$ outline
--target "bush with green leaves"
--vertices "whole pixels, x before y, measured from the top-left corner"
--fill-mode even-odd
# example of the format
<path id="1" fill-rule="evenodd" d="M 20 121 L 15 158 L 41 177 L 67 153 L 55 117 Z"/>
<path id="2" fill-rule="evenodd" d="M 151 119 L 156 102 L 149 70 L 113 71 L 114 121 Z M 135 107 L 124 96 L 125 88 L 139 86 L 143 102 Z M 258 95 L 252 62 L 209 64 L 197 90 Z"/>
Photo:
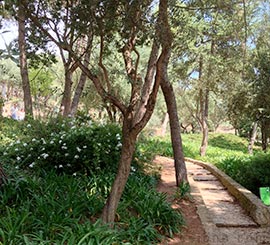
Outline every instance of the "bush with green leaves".
<path id="1" fill-rule="evenodd" d="M 259 187 L 270 187 L 270 153 L 261 153 L 253 156 L 238 157 L 234 157 L 228 158 L 224 160 L 217 164 L 218 167 L 235 180 L 255 194 L 259 196 Z"/>
<path id="2" fill-rule="evenodd" d="M 45 134 L 43 130 L 43 137 L 39 138 L 35 136 L 17 140 L 9 144 L 4 150 L 1 161 L 5 163 L 12 163 L 18 168 L 30 168 L 36 171 L 56 169 L 60 173 L 64 173 L 63 172 L 71 174 L 78 172 L 87 172 L 88 174 L 93 171 L 103 170 L 105 169 L 116 170 L 118 161 L 120 156 L 121 144 L 121 132 L 119 127 L 113 124 L 101 125 L 97 125 L 93 123 L 90 125 L 81 125 L 79 126 L 75 124 L 69 127 L 62 123 L 60 126 L 54 126 L 54 128 L 63 129 L 59 132 L 53 131 L 49 134 Z M 28 125 L 28 129 L 31 130 L 31 128 L 36 126 Z M 48 133 L 50 129 L 46 131 Z"/>

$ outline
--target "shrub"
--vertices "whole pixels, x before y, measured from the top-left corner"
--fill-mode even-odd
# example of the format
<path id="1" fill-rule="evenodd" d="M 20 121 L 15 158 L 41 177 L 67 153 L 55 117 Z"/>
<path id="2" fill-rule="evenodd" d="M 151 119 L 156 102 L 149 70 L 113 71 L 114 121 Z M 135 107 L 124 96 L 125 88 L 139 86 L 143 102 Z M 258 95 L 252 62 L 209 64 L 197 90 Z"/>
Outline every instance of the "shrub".
<path id="1" fill-rule="evenodd" d="M 259 196 L 259 187 L 270 186 L 270 154 L 262 153 L 252 156 L 241 157 L 233 158 L 228 158 L 216 165 L 219 166 L 218 167 L 235 180 L 255 194 Z"/>
<path id="2" fill-rule="evenodd" d="M 8 163 L 12 163 L 18 168 L 29 168 L 37 171 L 41 170 L 49 171 L 52 169 L 56 169 L 58 173 L 64 173 L 72 174 L 78 172 L 86 172 L 89 174 L 93 172 L 106 169 L 112 171 L 116 170 L 119 159 L 121 147 L 121 132 L 119 127 L 115 125 L 93 125 L 78 126 L 74 125 L 68 130 L 65 128 L 57 133 L 56 132 L 52 132 L 48 135 L 43 132 L 44 137 L 40 138 L 35 137 L 22 140 L 18 140 L 9 144 L 3 153 L 2 161 Z"/>

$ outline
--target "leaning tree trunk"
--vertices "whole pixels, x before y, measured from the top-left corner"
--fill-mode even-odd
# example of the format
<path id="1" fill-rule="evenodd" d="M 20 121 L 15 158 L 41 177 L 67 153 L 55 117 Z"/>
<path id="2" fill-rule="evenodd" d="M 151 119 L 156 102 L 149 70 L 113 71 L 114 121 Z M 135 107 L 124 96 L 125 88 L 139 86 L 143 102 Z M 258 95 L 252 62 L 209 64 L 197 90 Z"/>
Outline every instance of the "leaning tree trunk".
<path id="1" fill-rule="evenodd" d="M 32 98 L 31 95 L 30 84 L 29 80 L 27 63 L 26 50 L 26 41 L 25 37 L 26 33 L 25 26 L 25 13 L 23 4 L 22 2 L 24 1 L 19 1 L 18 18 L 18 33 L 19 31 L 18 39 L 20 54 L 19 58 L 20 62 L 20 71 L 22 80 L 22 84 L 24 96 L 24 106 L 26 117 L 29 116 L 33 116 Z"/>
<path id="2" fill-rule="evenodd" d="M 249 154 L 253 154 L 253 148 L 257 134 L 258 121 L 257 123 L 257 121 L 253 123 L 252 127 L 252 131 L 250 137 L 248 148 L 248 152 Z"/>
<path id="3" fill-rule="evenodd" d="M 173 150 L 176 181 L 176 186 L 180 186 L 181 183 L 188 182 L 187 177 L 187 172 L 184 157 L 182 143 L 181 135 L 181 131 L 178 117 L 176 101 L 174 93 L 173 88 L 169 81 L 168 82 L 167 74 L 164 74 L 164 77 L 161 82 L 161 86 L 163 94 L 165 98 L 167 108 L 169 116 L 170 127 L 171 135 L 171 139 Z"/>
<path id="4" fill-rule="evenodd" d="M 118 167 L 118 171 L 115 179 L 109 196 L 103 209 L 101 218 L 104 223 L 110 223 L 114 221 L 118 205 L 119 202 L 129 176 L 132 159 L 135 149 L 137 135 L 133 133 L 130 133 L 130 126 L 126 117 L 124 120 L 122 134 L 123 139 L 122 146 L 121 156 Z"/>
<path id="5" fill-rule="evenodd" d="M 74 117 L 76 115 L 78 108 L 79 103 L 81 96 L 82 93 L 86 82 L 87 77 L 85 73 L 82 73 L 80 77 L 79 82 L 76 88 L 73 99 L 71 104 L 71 108 L 70 113 L 71 117 Z"/>

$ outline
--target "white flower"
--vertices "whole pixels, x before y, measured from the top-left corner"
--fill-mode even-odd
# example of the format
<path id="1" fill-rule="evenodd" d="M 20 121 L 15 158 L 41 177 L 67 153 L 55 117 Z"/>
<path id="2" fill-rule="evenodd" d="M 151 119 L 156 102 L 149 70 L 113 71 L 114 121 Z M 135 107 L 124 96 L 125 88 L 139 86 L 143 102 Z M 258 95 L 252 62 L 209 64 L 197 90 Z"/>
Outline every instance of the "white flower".
<path id="1" fill-rule="evenodd" d="M 82 147 L 85 149 L 88 147 L 86 145 Z"/>
<path id="2" fill-rule="evenodd" d="M 32 151 L 33 149 L 31 146 L 30 150 Z"/>
<path id="3" fill-rule="evenodd" d="M 19 144 L 21 143 L 20 140 L 17 140 L 16 143 Z"/>
<path id="4" fill-rule="evenodd" d="M 59 140 L 59 144 L 63 143 L 62 142 L 62 140 Z"/>
<path id="5" fill-rule="evenodd" d="M 119 141 L 116 147 L 119 148 L 123 147 L 122 146 L 122 143 L 120 142 Z"/>
<path id="6" fill-rule="evenodd" d="M 3 155 L 7 155 L 7 152 L 4 152 Z"/>
<path id="7" fill-rule="evenodd" d="M 42 150 L 43 151 L 46 149 L 43 147 Z"/>
<path id="8" fill-rule="evenodd" d="M 33 137 L 32 142 L 35 142 L 37 140 L 34 138 Z"/>
<path id="9" fill-rule="evenodd" d="M 25 143 L 22 145 L 26 147 L 27 145 L 27 143 Z"/>
<path id="10" fill-rule="evenodd" d="M 63 165 L 59 165 L 59 168 L 63 168 Z"/>
<path id="11" fill-rule="evenodd" d="M 77 174 L 76 172 L 71 175 L 75 176 L 77 175 Z"/>
<path id="12" fill-rule="evenodd" d="M 79 155 L 75 155 L 74 158 L 77 159 L 79 158 Z"/>
<path id="13" fill-rule="evenodd" d="M 19 166 L 16 166 L 15 169 L 19 169 Z"/>
<path id="14" fill-rule="evenodd" d="M 18 160 L 16 161 L 18 161 L 22 160 L 21 159 L 18 155 L 16 159 Z"/>
<path id="15" fill-rule="evenodd" d="M 81 152 L 81 149 L 78 147 L 76 147 L 77 151 L 80 152 Z"/>
<path id="16" fill-rule="evenodd" d="M 76 127 L 77 126 L 72 126 L 71 129 L 75 129 Z"/>
<path id="17" fill-rule="evenodd" d="M 54 144 L 54 141 L 52 140 L 51 139 L 50 144 Z"/>
<path id="18" fill-rule="evenodd" d="M 33 162 L 28 166 L 31 168 L 33 168 L 35 164 L 35 162 Z"/>
<path id="19" fill-rule="evenodd" d="M 68 155 L 69 157 L 69 153 L 65 153 L 66 158 Z"/>
<path id="20" fill-rule="evenodd" d="M 64 150 L 68 148 L 67 147 L 63 145 L 61 148 Z"/>
<path id="21" fill-rule="evenodd" d="M 30 128 L 31 126 L 31 124 L 27 124 L 27 126 L 25 127 Z"/>
<path id="22" fill-rule="evenodd" d="M 71 164 L 67 164 L 67 167 L 71 167 Z"/>
<path id="23" fill-rule="evenodd" d="M 18 151 L 20 149 L 16 148 L 15 147 L 15 151 Z"/>
<path id="24" fill-rule="evenodd" d="M 50 155 L 46 153 L 44 153 L 40 155 L 45 159 Z"/>

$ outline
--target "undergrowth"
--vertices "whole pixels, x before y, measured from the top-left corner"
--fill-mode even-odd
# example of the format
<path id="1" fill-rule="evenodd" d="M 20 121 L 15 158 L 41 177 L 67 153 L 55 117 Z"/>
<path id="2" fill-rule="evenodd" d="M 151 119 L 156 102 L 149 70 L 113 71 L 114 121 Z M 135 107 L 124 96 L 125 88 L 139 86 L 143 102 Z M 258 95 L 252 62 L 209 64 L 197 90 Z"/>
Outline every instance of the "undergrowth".
<path id="1" fill-rule="evenodd" d="M 179 231 L 184 222 L 182 214 L 171 208 L 164 194 L 156 193 L 157 172 L 153 171 L 154 167 L 150 167 L 151 155 L 144 151 L 138 146 L 133 160 L 131 173 L 117 211 L 116 221 L 112 227 L 101 223 L 99 218 L 112 184 L 116 171 L 121 149 L 121 131 L 116 125 L 98 125 L 89 120 L 55 120 L 48 122 L 33 121 L 29 122 L 17 122 L 6 120 L 0 122 L 3 127 L 0 129 L 1 135 L 5 140 L 1 141 L 0 150 L 1 155 L 0 160 L 8 176 L 0 190 L 0 244 L 90 244 L 95 245 L 106 244 L 156 244 L 165 236 L 170 236 Z M 148 167 L 146 172 L 143 162 L 148 162 Z"/>

